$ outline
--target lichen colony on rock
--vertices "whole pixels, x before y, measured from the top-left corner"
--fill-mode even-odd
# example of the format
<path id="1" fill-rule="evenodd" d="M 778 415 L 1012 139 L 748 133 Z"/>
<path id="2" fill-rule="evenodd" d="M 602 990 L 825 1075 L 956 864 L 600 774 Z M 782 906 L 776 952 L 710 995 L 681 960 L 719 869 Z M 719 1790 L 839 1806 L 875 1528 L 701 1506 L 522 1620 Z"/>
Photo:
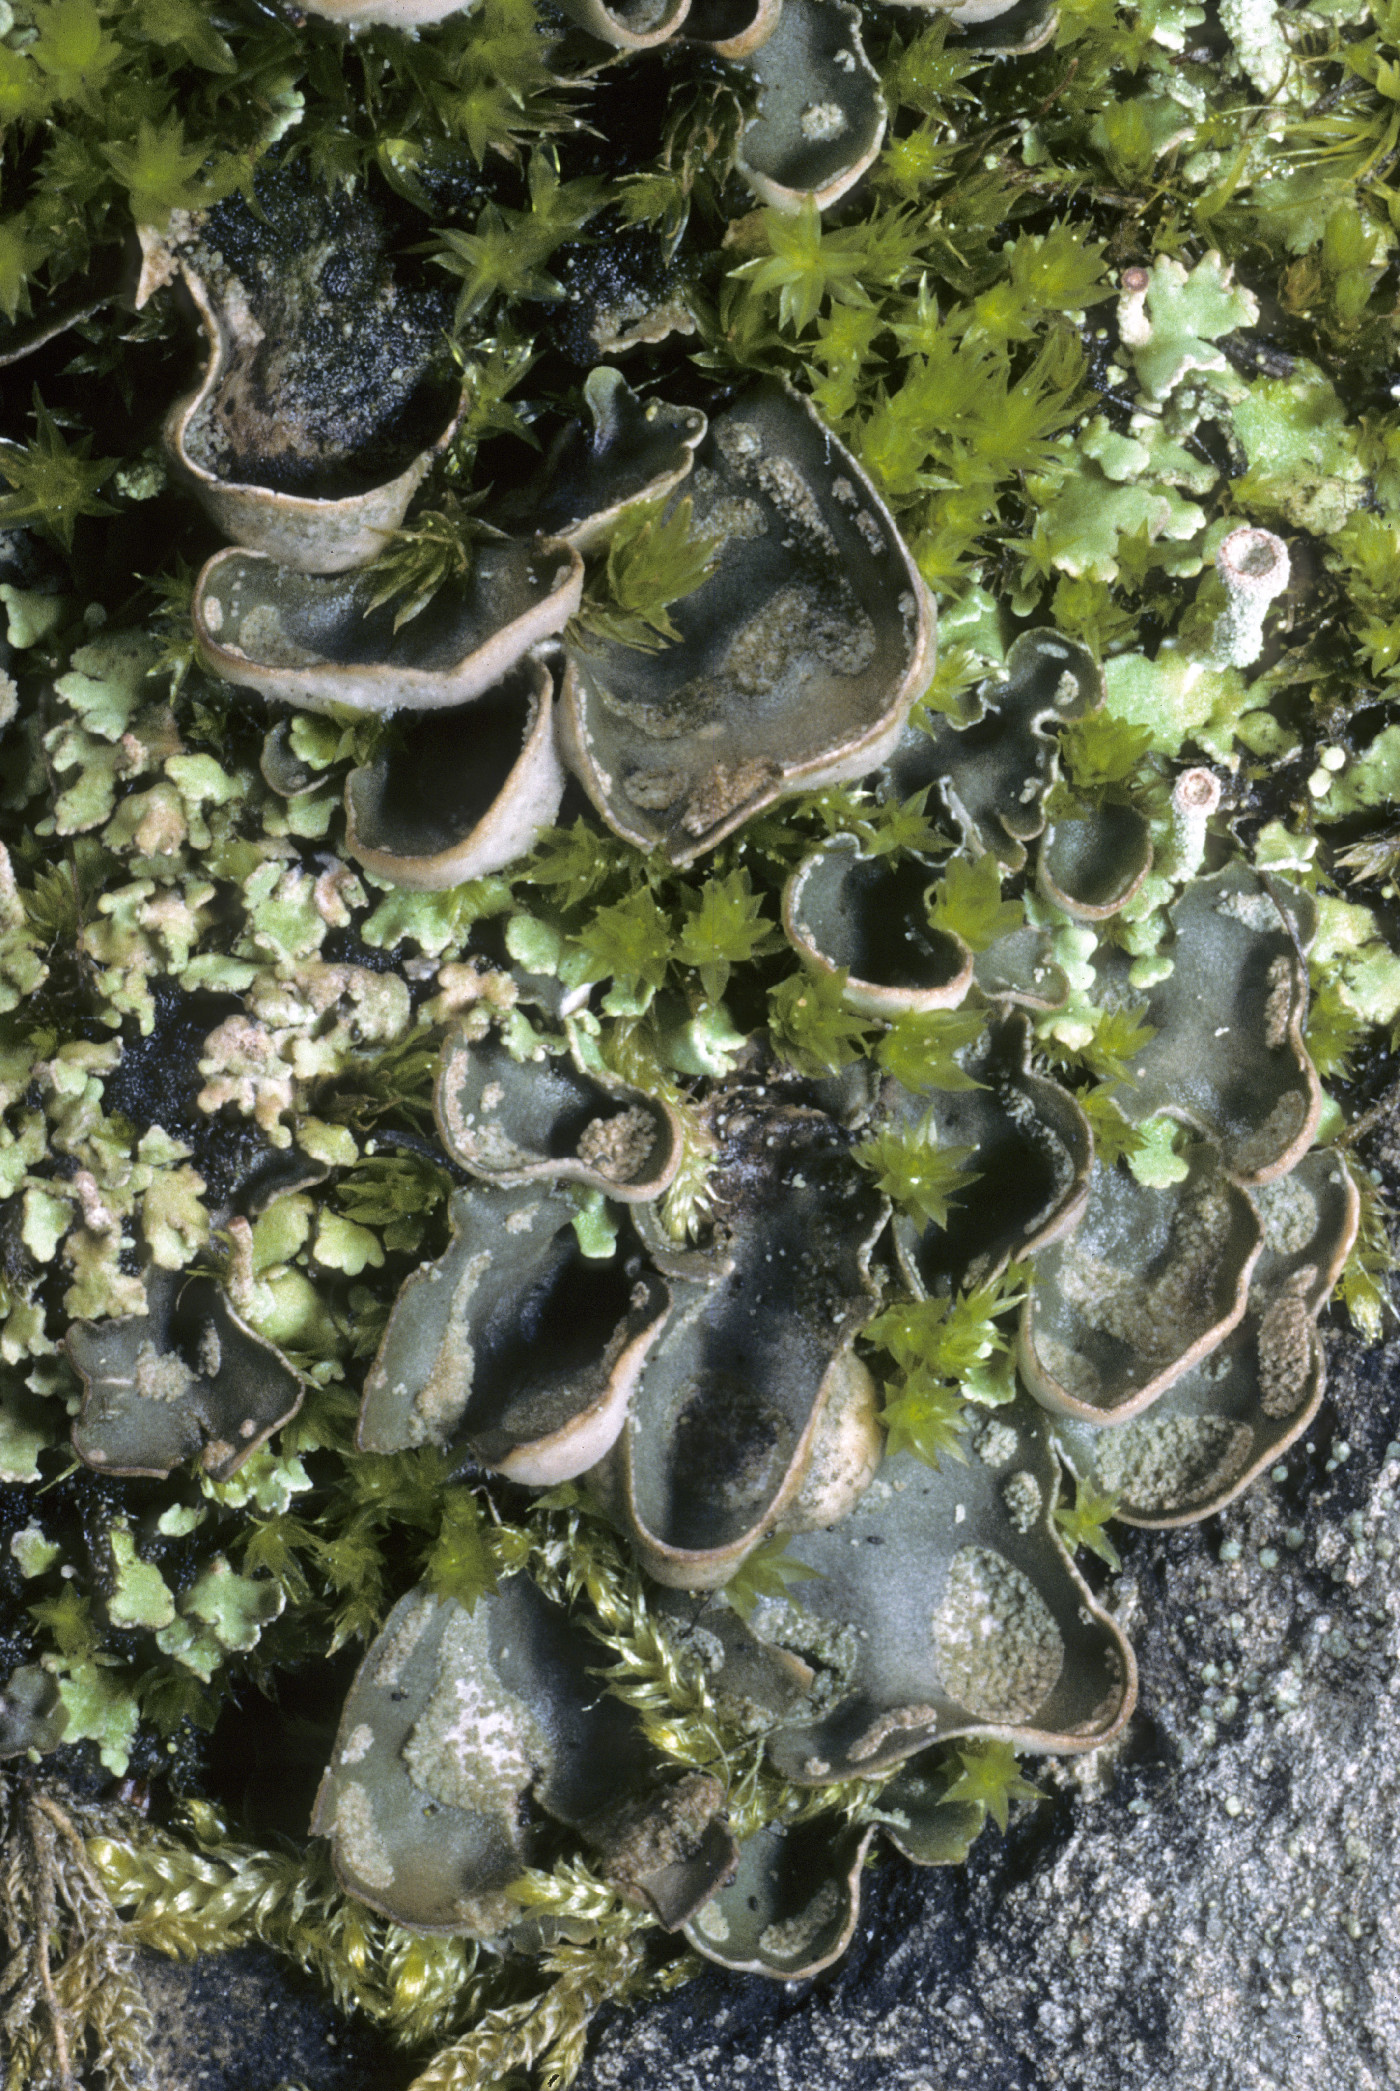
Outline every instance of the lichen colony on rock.
<path id="1" fill-rule="evenodd" d="M 1009 960 L 974 979 L 971 949 L 1025 938 L 1024 903 L 970 906 L 965 860 L 924 861 L 894 916 L 935 935 L 940 906 L 964 925 L 954 985 L 932 1006 L 888 991 L 907 966 L 888 918 L 878 939 L 859 925 L 864 903 L 890 917 L 891 894 L 852 886 L 857 837 L 832 844 L 833 903 L 807 900 L 815 859 L 797 871 L 784 919 L 811 977 L 888 1027 L 873 1080 L 806 1082 L 763 1058 L 671 1107 L 671 1133 L 646 1102 L 585 1092 L 576 1017 L 512 1049 L 506 1030 L 476 1019 L 445 1050 L 437 1107 L 443 1142 L 484 1184 L 458 1198 L 454 1247 L 409 1282 L 367 1384 L 360 1443 L 383 1452 L 431 1439 L 538 1485 L 576 1478 L 649 1576 L 678 1596 L 654 1601 L 683 1629 L 719 1703 L 748 1706 L 774 1772 L 798 1790 L 884 1777 L 954 1736 L 1061 1750 L 1091 1749 L 1118 1731 L 1133 1705 L 1132 1653 L 1073 1571 L 1056 1521 L 1061 1469 L 1139 1522 L 1181 1521 L 1218 1508 L 1307 1425 L 1323 1384 L 1315 1320 L 1355 1236 L 1358 1199 L 1342 1159 L 1307 1147 L 1316 1123 L 1316 1079 L 1300 1040 L 1310 911 L 1302 897 L 1238 867 L 1202 874 L 1172 839 L 1181 819 L 1173 801 L 1158 821 L 1165 923 L 1120 1136 L 1131 1160 L 1095 1158 L 1093 1125 L 1072 1091 L 1031 1065 L 1031 1030 L 1017 1003 L 1054 1014 L 1072 995 L 1066 973 L 1048 967 L 1028 994 Z M 760 1824 L 740 1844 L 734 1883 L 675 1910 L 700 1951 L 731 1964 L 786 1975 L 822 1967 L 849 1936 L 870 1827 L 821 1843 L 814 1823 L 797 1851 Z M 992 1306 L 958 1391 L 984 1408 L 969 1447 L 939 1462 L 914 1386 L 885 1410 L 857 1342 L 863 1329 L 904 1365 L 971 1288 Z M 680 1166 L 687 1121 L 708 1156 L 700 1247 L 677 1243 L 656 1203 Z M 632 1201 L 604 1249 L 581 1256 L 556 1186 L 574 1180 Z M 375 1830 L 383 1907 L 412 1922 L 413 1845 Z M 363 1890 L 361 1798 L 322 1801 L 345 1885 Z M 978 802 L 960 767 L 1016 760 L 983 735 L 947 742 L 945 788 L 963 809 Z M 1013 1257 L 1025 1273 L 1017 1387 L 996 1318 Z M 1098 990 L 1127 1002 L 1134 990 L 1125 960 L 1102 943 Z M 938 1862 L 961 1851 L 955 1808 L 942 1831 L 902 1847 Z M 1070 647 L 1024 639 L 1080 675 L 1078 704 L 1097 702 L 1088 666 Z M 1039 900 L 1041 933 L 1104 917 Z M 958 1021 L 944 1066 L 911 1027 Z M 782 1573 L 746 1595 L 746 1563 L 777 1549 Z M 461 1657 L 456 1688 L 464 1708 L 478 1706 L 477 1658 Z M 487 1919 L 472 1901 L 467 1927 L 493 1937 L 513 1928 L 503 1906 Z M 1040 730 L 1041 797 L 1055 784 L 1055 740 Z M 549 1327 L 571 1365 L 547 1367 L 537 1343 Z M 1025 812 L 1013 845 L 1023 859 L 1043 821 Z M 510 1747 L 530 1755 L 532 1728 L 515 1722 Z M 833 960 L 863 952 L 859 980 Z"/>
<path id="2" fill-rule="evenodd" d="M 114 2091 L 140 2087 L 81 1926 L 178 1952 L 267 1939 L 435 2060 L 415 2091 L 571 2079 L 592 2013 L 715 1963 L 793 1983 L 834 1964 L 858 1932 L 869 1864 L 951 1865 L 1036 1799 L 1016 1753 L 1103 1757 L 1058 1781 L 1066 1816 L 1137 1760 L 1136 1657 L 1162 1645 L 1140 1606 L 1186 1542 L 1133 1533 L 1127 1586 L 1107 1527 L 1248 1518 L 1325 1451 L 1328 1302 L 1378 1336 L 1390 1259 L 1379 1187 L 1355 1160 L 1389 1076 L 1371 1046 L 1400 1016 L 1393 929 L 1400 787 L 1400 483 L 1388 178 L 1394 26 L 1325 11 L 982 0 L 919 8 L 859 0 L 329 0 L 314 13 L 242 0 L 17 0 L 0 27 L 0 389 L 29 440 L 0 441 L 0 1596 L 0 1929 L 25 1930 L 8 2017 L 27 2091 L 68 2091 L 62 2045 Z"/>

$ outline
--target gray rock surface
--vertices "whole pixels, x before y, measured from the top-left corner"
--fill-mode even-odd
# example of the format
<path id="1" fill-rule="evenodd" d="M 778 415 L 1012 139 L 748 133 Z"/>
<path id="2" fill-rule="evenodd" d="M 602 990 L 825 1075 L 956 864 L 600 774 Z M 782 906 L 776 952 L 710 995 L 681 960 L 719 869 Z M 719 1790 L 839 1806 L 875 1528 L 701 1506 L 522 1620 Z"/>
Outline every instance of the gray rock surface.
<path id="1" fill-rule="evenodd" d="M 141 1978 L 154 2023 L 150 2077 L 151 2091 L 313 2091 L 399 2091 L 413 2073 L 410 2065 L 365 2024 L 347 2024 L 313 1982 L 262 1949 L 244 1949 L 186 1964 L 145 1955 Z"/>
<path id="2" fill-rule="evenodd" d="M 1110 1757 L 1040 1767 L 1049 1803 L 1025 1810 L 1005 1842 L 991 1834 L 964 1873 L 919 1874 L 892 1859 L 868 1878 L 863 1929 L 846 1965 L 812 1986 L 770 1987 L 709 1972 L 659 2005 L 616 2017 L 596 2034 L 577 2091 L 878 2091 L 1291 2091 L 1312 2084 L 1381 2091 L 1400 2085 L 1400 1568 L 1400 1342 L 1369 1353 L 1349 1335 L 1332 1335 L 1330 1401 L 1309 1441 L 1227 1513 L 1198 1529 L 1130 1537 L 1115 1600 L 1141 1660 L 1142 1704 L 1126 1740 Z"/>

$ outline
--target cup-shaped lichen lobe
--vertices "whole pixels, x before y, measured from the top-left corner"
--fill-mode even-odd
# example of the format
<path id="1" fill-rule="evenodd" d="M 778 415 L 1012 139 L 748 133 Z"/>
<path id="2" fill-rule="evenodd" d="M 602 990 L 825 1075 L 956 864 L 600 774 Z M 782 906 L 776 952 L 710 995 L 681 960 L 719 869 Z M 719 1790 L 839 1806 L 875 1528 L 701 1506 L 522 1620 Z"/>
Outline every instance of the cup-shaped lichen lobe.
<path id="1" fill-rule="evenodd" d="M 557 814 L 566 781 L 553 736 L 553 679 L 542 662 L 528 658 L 492 689 L 457 709 L 417 719 L 387 744 L 373 763 L 351 771 L 346 782 L 347 851 L 371 873 L 414 891 L 439 891 L 499 870 L 525 854 Z"/>
<path id="2" fill-rule="evenodd" d="M 573 1224 L 578 1209 L 568 1196 L 531 1186 L 509 1192 L 478 1187 L 456 1193 L 451 1204 L 452 1242 L 443 1256 L 411 1276 L 401 1292 L 366 1380 L 358 1436 L 361 1449 L 383 1453 L 425 1443 L 469 1449 L 482 1463 L 532 1485 L 544 1486 L 580 1474 L 605 1455 L 622 1427 L 631 1386 L 661 1323 L 668 1297 L 663 1280 L 642 1270 L 634 1246 L 601 1258 L 583 1256 Z"/>
<path id="3" fill-rule="evenodd" d="M 593 36 L 622 50 L 645 50 L 667 41 L 683 28 L 689 9 L 689 0 L 566 0 L 565 11 Z"/>
<path id="4" fill-rule="evenodd" d="M 335 570 L 370 559 L 402 519 L 408 502 L 456 420 L 461 384 L 443 347 L 451 300 L 445 285 L 400 253 L 388 205 L 365 188 L 325 190 L 305 177 L 304 164 L 292 161 L 259 174 L 256 209 L 240 195 L 213 208 L 173 245 L 207 336 L 208 362 L 199 386 L 171 410 L 165 430 L 174 458 L 217 523 L 238 541 L 314 571 Z"/>
<path id="5" fill-rule="evenodd" d="M 490 519 L 504 528 L 561 538 L 587 553 L 604 543 L 622 511 L 634 502 L 660 500 L 680 488 L 691 472 L 694 456 L 709 424 L 704 413 L 637 394 L 614 367 L 603 365 L 591 370 L 582 388 L 591 428 L 575 417 L 560 430 L 538 470 L 524 486 L 501 497 L 489 511 Z"/>
<path id="6" fill-rule="evenodd" d="M 369 573 L 308 574 L 256 553 L 233 549 L 216 554 L 201 570 L 191 612 L 200 656 L 213 674 L 309 711 L 340 707 L 372 712 L 451 710 L 494 689 L 532 646 L 558 632 L 577 608 L 582 586 L 582 562 L 575 548 L 550 539 L 527 543 L 498 539 L 479 545 L 468 577 L 442 588 L 416 617 L 396 631 L 392 604 L 375 605 L 376 583 Z"/>
<path id="7" fill-rule="evenodd" d="M 1083 1217 L 1069 1238 L 1052 1244 L 1039 1255 L 1022 1315 L 1019 1350 L 1021 1371 L 1036 1398 L 1058 1413 L 1087 1420 L 1123 1421 L 1149 1407 L 1182 1374 L 1214 1351 L 1245 1313 L 1249 1282 L 1263 1240 L 1259 1214 L 1251 1198 L 1222 1168 L 1216 1151 L 1201 1144 L 1191 1151 L 1185 1176 L 1170 1185 L 1144 1186 L 1124 1163 L 1095 1162 Z"/>
<path id="8" fill-rule="evenodd" d="M 855 836 L 839 836 L 803 862 L 788 883 L 783 899 L 783 928 L 805 962 L 819 972 L 845 971 L 844 1000 L 860 1013 L 890 1019 L 903 1013 L 955 1007 L 964 999 L 973 977 L 973 955 L 958 938 L 934 927 L 929 919 L 930 868 L 915 855 L 867 856 Z"/>
<path id="9" fill-rule="evenodd" d="M 656 1198 L 667 1188 L 680 1162 L 680 1124 L 671 1106 L 631 1089 L 602 1070 L 586 1069 L 576 1053 L 558 1052 L 522 1063 L 497 1038 L 472 1038 L 469 1026 L 448 1039 L 440 1064 L 436 1090 L 436 1116 L 441 1137 L 454 1160 L 486 1180 L 508 1186 L 530 1182 L 573 1182 L 629 1204 Z"/>
<path id="10" fill-rule="evenodd" d="M 1078 1222 L 1088 1198 L 1094 1148 L 1090 1126 L 1074 1096 L 1050 1077 L 1031 1069 L 1031 1036 L 1024 1018 L 992 1020 L 979 1043 L 960 1058 L 965 1074 L 979 1086 L 915 1094 L 889 1079 L 882 1088 L 881 1115 L 895 1128 L 909 1130 L 923 1124 L 938 1148 L 970 1148 L 966 1169 L 977 1181 L 953 1203 L 945 1226 L 931 1221 L 921 1227 L 907 1214 L 895 1213 L 892 1233 L 901 1273 L 913 1292 L 940 1296 L 966 1284 L 985 1285 L 1013 1259 L 1031 1254 L 1063 1236 Z"/>
<path id="11" fill-rule="evenodd" d="M 836 1833 L 828 1820 L 794 1826 L 770 1824 L 742 1842 L 735 1878 L 697 1912 L 686 1927 L 687 1939 L 708 1958 L 733 1969 L 788 1980 L 807 1979 L 840 1958 L 851 1942 L 859 1912 L 861 1871 L 873 1831 L 854 1827 Z"/>
<path id="12" fill-rule="evenodd" d="M 195 1454 L 214 1480 L 226 1480 L 270 1434 L 297 1413 L 304 1383 L 282 1353 L 246 1326 L 213 1279 L 151 1269 L 146 1281 L 148 1308 L 144 1315 L 73 1324 L 65 1340 L 66 1352 L 83 1382 L 83 1403 L 72 1432 L 74 1448 L 87 1464 L 113 1474 L 163 1477 Z"/>
<path id="13" fill-rule="evenodd" d="M 830 1817 L 793 1825 L 770 1823 L 742 1842 L 735 1877 L 697 1911 L 686 1927 L 687 1939 L 707 1958 L 734 1969 L 786 1980 L 807 1979 L 839 1960 L 850 1944 L 859 1915 L 862 1875 L 876 1830 L 874 1824 L 837 1829 Z M 901 1855 L 921 1866 L 962 1864 L 983 1825 L 986 1811 L 980 1803 L 947 1798 L 957 1776 L 937 1747 L 908 1761 L 885 1785 L 877 1804 L 878 1828 Z"/>
<path id="14" fill-rule="evenodd" d="M 470 1609 L 420 1588 L 398 1602 L 362 1664 L 347 1700 L 313 1817 L 312 1834 L 330 1836 L 334 1866 L 345 1890 L 413 1929 L 504 1940 L 521 1915 L 504 1890 L 549 1844 L 547 1818 L 574 1825 L 654 1780 L 654 1761 L 628 1708 L 596 1687 L 596 1646 L 525 1578 L 516 1575 Z"/>
<path id="15" fill-rule="evenodd" d="M 164 1475 L 199 1451 L 205 1441 L 209 1422 L 202 1383 L 182 1356 L 162 1345 L 151 1315 L 97 1325 L 81 1323 L 68 1332 L 66 1350 L 85 1388 L 83 1409 L 74 1426 L 74 1448 L 88 1464 L 123 1473 Z"/>
<path id="16" fill-rule="evenodd" d="M 293 155 L 260 163 L 253 201 L 238 192 L 213 208 L 199 223 L 198 253 L 218 285 L 240 291 L 251 324 L 247 367 L 200 425 L 200 440 L 219 452 L 206 461 L 236 478 L 262 479 L 253 466 L 266 463 L 279 477 L 264 481 L 285 491 L 331 495 L 355 492 L 399 470 L 435 433 L 456 392 L 442 338 L 451 303 L 450 288 L 407 254 L 400 233 L 414 222 L 383 185 L 322 185 L 303 158 Z"/>
<path id="17" fill-rule="evenodd" d="M 888 1457 L 847 1518 L 829 1529 L 795 1536 L 788 1551 L 817 1576 L 801 1585 L 801 1608 L 831 1629 L 838 1683 L 828 1686 L 828 1710 L 817 1720 L 799 1717 L 776 1731 L 768 1747 L 783 1774 L 805 1784 L 879 1773 L 949 1735 L 997 1734 L 1035 1748 L 1070 1751 L 1095 1747 L 1127 1718 L 1135 1685 L 1131 1653 L 1116 1626 L 1092 1603 L 1054 1534 L 1052 1516 L 1059 1476 L 1043 1414 L 1023 1395 L 982 1424 L 968 1462 L 935 1469 L 903 1453 Z M 758 1632 L 783 1639 L 785 1605 L 760 1606 L 753 1617 Z"/>
<path id="18" fill-rule="evenodd" d="M 628 1521 L 635 1550 L 658 1581 L 684 1588 L 712 1587 L 726 1581 L 799 1495 L 828 1407 L 860 1396 L 851 1380 L 868 1377 L 850 1352 L 855 1336 L 875 1306 L 870 1260 L 888 1210 L 850 1154 L 848 1137 L 824 1113 L 771 1093 L 767 1082 L 723 1085 L 709 1106 L 719 1154 L 712 1180 L 717 1242 L 707 1270 L 675 1279 L 672 1315 L 638 1377 L 625 1432 L 598 1489 Z"/>
<path id="19" fill-rule="evenodd" d="M 783 0 L 693 0 L 685 24 L 686 41 L 707 45 L 718 57 L 743 58 L 766 42 L 776 27 L 782 11 Z"/>
<path id="20" fill-rule="evenodd" d="M 885 131 L 886 109 L 877 74 L 860 42 L 858 9 L 835 0 L 785 0 L 774 29 L 747 60 L 759 85 L 758 116 L 744 131 L 738 165 L 757 195 L 767 204 L 794 211 L 810 196 L 823 210 L 846 193 L 875 158 Z"/>
<path id="21" fill-rule="evenodd" d="M 1151 868 L 1153 853 L 1149 821 L 1136 807 L 1109 803 L 1080 817 L 1058 820 L 1045 831 L 1037 856 L 1037 876 L 1042 891 L 1055 905 L 1082 920 L 1106 920 L 1118 912 L 1138 891 Z"/>
<path id="22" fill-rule="evenodd" d="M 495 1936 L 507 1930 L 516 1912 L 502 1892 L 527 1861 L 518 1820 L 518 1796 L 543 1769 L 546 1741 L 528 1709 L 504 1706 L 498 1683 L 461 1693 L 463 1716 L 495 1714 L 500 1731 L 493 1754 L 457 1780 L 443 1775 L 439 1679 L 446 1662 L 477 1653 L 458 1644 L 482 1638 L 487 1618 L 417 1589 L 398 1602 L 361 1666 L 344 1707 L 329 1766 L 320 1785 L 311 1826 L 313 1834 L 329 1836 L 336 1875 L 348 1893 L 418 1929 Z M 449 1700 L 459 1697 L 449 1673 Z"/>
<path id="23" fill-rule="evenodd" d="M 713 421 L 685 490 L 693 497 L 695 528 L 721 541 L 710 580 L 671 608 L 680 641 L 651 654 L 608 643 L 573 651 L 563 697 L 566 755 L 609 825 L 642 848 L 662 847 L 678 863 L 688 862 L 782 793 L 864 774 L 885 758 L 931 664 L 931 614 L 921 580 L 886 510 L 856 465 L 806 404 L 782 385 L 764 381 Z"/>
<path id="24" fill-rule="evenodd" d="M 1312 1142 L 1321 1105 L 1321 1089 L 1301 1036 L 1307 1008 L 1307 969 L 1298 934 L 1310 924 L 1312 907 L 1245 865 L 1237 864 L 1190 882 L 1171 910 L 1170 972 L 1149 990 L 1144 1014 L 1155 1033 L 1133 1052 L 1133 1081 L 1123 1089 L 1123 1109 L 1137 1121 L 1164 1109 L 1189 1121 L 1219 1146 L 1225 1166 L 1243 1182 L 1260 1183 L 1289 1170 Z M 1105 990 L 1129 1000 L 1126 959 L 1106 951 L 1096 960 Z"/>
<path id="25" fill-rule="evenodd" d="M 932 713 L 912 719 L 889 757 L 884 781 L 886 792 L 901 801 L 931 786 L 975 854 L 990 851 L 1010 870 L 1020 870 L 1026 862 L 1025 843 L 1043 832 L 1045 798 L 1058 772 L 1057 729 L 1103 702 L 1102 674 L 1087 648 L 1055 631 L 1036 628 L 1020 635 L 1008 653 L 1004 674 L 978 684 L 966 720 Z"/>
<path id="26" fill-rule="evenodd" d="M 1085 1423 L 1057 1422 L 1056 1433 L 1069 1464 L 1119 1499 L 1117 1514 L 1130 1523 L 1159 1526 L 1193 1522 L 1220 1509 L 1295 1441 L 1316 1414 L 1325 1387 L 1325 1359 L 1316 1323 L 1356 1237 L 1359 1194 L 1341 1155 L 1317 1148 L 1289 1174 L 1258 1187 L 1253 1193 L 1263 1223 L 1264 1245 L 1251 1277 L 1247 1312 L 1219 1349 L 1178 1380 L 1146 1413 L 1117 1428 L 1097 1431 Z"/>

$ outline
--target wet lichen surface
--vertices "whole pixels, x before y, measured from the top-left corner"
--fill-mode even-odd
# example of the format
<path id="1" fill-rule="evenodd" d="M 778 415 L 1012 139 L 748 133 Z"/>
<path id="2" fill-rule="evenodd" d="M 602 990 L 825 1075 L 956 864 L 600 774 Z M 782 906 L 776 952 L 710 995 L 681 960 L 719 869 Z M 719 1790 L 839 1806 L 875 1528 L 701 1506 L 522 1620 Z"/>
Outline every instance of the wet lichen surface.
<path id="1" fill-rule="evenodd" d="M 1394 395 L 1394 19 L 1354 7 L 741 4 L 248 7 L 20 0 L 0 10 L 0 478 L 0 1714 L 6 2061 L 15 2091 L 134 2091 L 170 2068 L 146 1960 L 263 1944 L 302 1967 L 355 2023 L 364 2080 L 440 2090 L 573 2080 L 599 2009 L 688 1983 L 827 1980 L 915 1864 L 979 1884 L 1009 1865 L 1037 1893 L 1036 1823 L 1164 1753 L 1163 1649 L 1219 1725 L 1250 1695 L 1236 1615 L 1175 1625 L 1169 1575 L 1222 1516 L 1293 1552 L 1310 1545 L 1301 1480 L 1334 1447 L 1327 1355 L 1350 1318 L 1344 1402 L 1386 1331 L 1400 761 L 1400 425 Z M 1281 1740 L 1250 1730 L 1272 1763 L 1310 1674 L 1275 1657 L 1269 1592 L 1250 1570 Z"/>

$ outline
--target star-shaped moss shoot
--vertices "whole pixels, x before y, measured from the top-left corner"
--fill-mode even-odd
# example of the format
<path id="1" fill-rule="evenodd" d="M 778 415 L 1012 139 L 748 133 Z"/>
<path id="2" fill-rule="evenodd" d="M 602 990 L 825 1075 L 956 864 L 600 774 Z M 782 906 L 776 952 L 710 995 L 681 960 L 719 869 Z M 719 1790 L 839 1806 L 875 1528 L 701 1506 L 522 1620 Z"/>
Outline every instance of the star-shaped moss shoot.
<path id="1" fill-rule="evenodd" d="M 44 532 L 66 552 L 71 551 L 76 525 L 84 517 L 111 515 L 116 511 L 98 495 L 120 460 L 90 457 L 91 435 L 84 435 L 70 446 L 46 407 L 36 385 L 32 397 L 37 436 L 27 447 L 7 442 L 0 444 L 0 470 L 12 490 L 0 498 L 0 529 L 28 525 Z"/>
<path id="2" fill-rule="evenodd" d="M 976 1804 L 992 1817 L 1003 1832 L 1007 1829 L 1010 1803 L 1013 1799 L 1041 1800 L 1045 1798 L 1043 1791 L 1026 1780 L 1021 1774 L 1014 1750 L 1009 1743 L 994 1738 L 984 1738 L 957 1745 L 957 1755 L 963 1768 L 944 1798 L 949 1801 Z"/>

